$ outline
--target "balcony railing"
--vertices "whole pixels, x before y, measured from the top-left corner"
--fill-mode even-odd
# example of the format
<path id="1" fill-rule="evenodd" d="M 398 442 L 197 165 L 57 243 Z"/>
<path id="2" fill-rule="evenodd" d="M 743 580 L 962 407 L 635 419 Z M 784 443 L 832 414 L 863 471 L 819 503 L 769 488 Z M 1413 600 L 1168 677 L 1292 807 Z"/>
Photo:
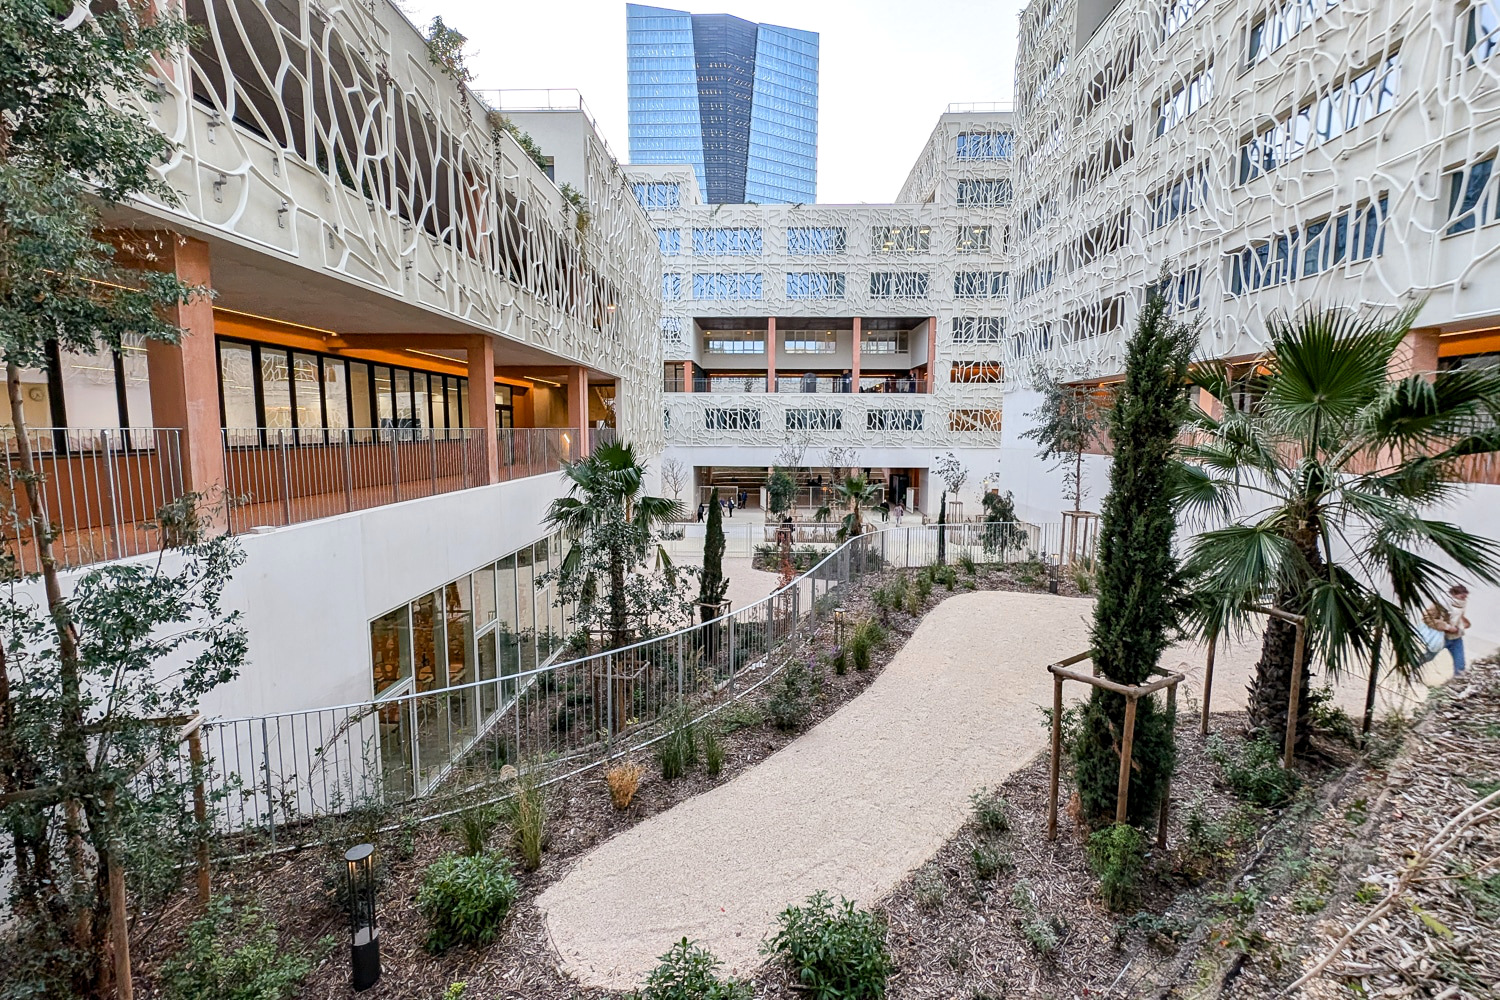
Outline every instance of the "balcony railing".
<path id="1" fill-rule="evenodd" d="M 53 558 L 60 568 L 70 568 L 157 550 L 160 536 L 152 524 L 160 509 L 183 495 L 179 429 L 138 428 L 124 429 L 32 428 L 25 434 L 34 456 L 42 511 L 32 511 L 21 476 L 19 440 L 13 427 L 0 428 L 0 510 L 3 514 L 3 558 L 13 559 L 16 572 L 35 573 L 42 569 L 33 531 L 38 514 L 44 513 L 52 539 Z"/>
<path id="2" fill-rule="evenodd" d="M 776 377 L 776 390 L 777 394 L 831 394 L 851 392 L 851 377 L 805 374 Z M 692 391 L 703 393 L 734 394 L 766 394 L 768 380 L 766 374 L 750 374 L 742 376 L 713 376 L 696 380 Z M 903 376 L 862 376 L 859 381 L 859 393 L 892 393 L 908 394 L 927 393 L 929 389 L 925 376 L 907 375 Z M 664 391 L 670 393 L 688 391 L 684 379 L 668 378 L 664 380 Z"/>

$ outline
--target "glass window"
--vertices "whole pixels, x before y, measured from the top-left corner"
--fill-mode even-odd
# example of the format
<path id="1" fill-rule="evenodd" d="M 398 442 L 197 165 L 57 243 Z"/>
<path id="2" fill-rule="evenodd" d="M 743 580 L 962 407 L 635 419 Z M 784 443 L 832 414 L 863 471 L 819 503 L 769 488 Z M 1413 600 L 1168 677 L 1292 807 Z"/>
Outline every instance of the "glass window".
<path id="1" fill-rule="evenodd" d="M 124 384 L 128 425 L 132 427 L 150 427 L 154 424 L 151 408 L 148 360 L 144 338 L 137 334 L 126 334 L 123 338 L 119 357 Z M 253 391 L 249 408 L 253 416 Z"/>
<path id="2" fill-rule="evenodd" d="M 262 345 L 259 352 L 265 426 L 269 428 L 292 428 L 291 380 L 287 351 Z"/>
<path id="3" fill-rule="evenodd" d="M 473 575 L 475 620 L 475 628 L 483 629 L 496 619 L 495 579 L 495 570 L 492 565 L 477 570 Z"/>
<path id="4" fill-rule="evenodd" d="M 460 379 L 449 379 L 447 383 L 447 410 L 450 415 L 450 427 L 460 428 L 465 425 L 467 417 L 460 401 L 460 386 L 464 380 Z"/>
<path id="5" fill-rule="evenodd" d="M 906 226 L 897 225 L 871 227 L 871 249 L 873 253 L 892 253 L 927 252 L 930 247 L 930 226 Z"/>
<path id="6" fill-rule="evenodd" d="M 657 229 L 657 234 L 660 253 L 664 256 L 678 256 L 681 252 L 681 231 L 677 229 Z"/>
<path id="7" fill-rule="evenodd" d="M 845 274 L 825 272 L 788 272 L 786 276 L 786 294 L 789 299 L 828 299 L 843 298 L 845 289 Z"/>
<path id="8" fill-rule="evenodd" d="M 446 406 L 445 376 L 433 374 L 430 378 L 430 401 L 432 412 L 432 427 L 436 430 L 445 430 L 448 426 L 448 420 Z"/>
<path id="9" fill-rule="evenodd" d="M 957 159 L 961 161 L 974 160 L 1002 160 L 1011 158 L 1014 138 L 1012 133 L 1000 131 L 962 132 L 957 136 L 956 151 Z"/>
<path id="10" fill-rule="evenodd" d="M 348 361 L 352 421 L 351 426 L 355 428 L 367 428 L 379 425 L 373 415 L 374 398 L 373 398 L 370 366 L 366 362 Z"/>
<path id="11" fill-rule="evenodd" d="M 814 255 L 841 254 L 847 251 L 847 230 L 843 227 L 791 227 L 786 230 L 787 250 L 788 255 Z"/>
<path id="12" fill-rule="evenodd" d="M 224 427 L 232 429 L 260 427 L 257 415 L 255 397 L 255 371 L 252 346 L 222 340 L 219 345 L 221 395 L 223 408 Z"/>
<path id="13" fill-rule="evenodd" d="M 321 392 L 321 370 L 318 359 L 315 355 L 298 352 L 292 355 L 292 367 L 297 427 L 309 429 L 321 429 L 323 425 L 323 412 Z"/>
<path id="14" fill-rule="evenodd" d="M 345 430 L 349 425 L 349 388 L 347 378 L 347 369 L 345 361 L 339 358 L 322 357 L 322 375 L 326 420 L 327 427 L 334 430 Z"/>
<path id="15" fill-rule="evenodd" d="M 1449 175 L 1449 218 L 1453 220 L 1445 230 L 1445 235 L 1454 235 L 1472 230 L 1488 219 L 1486 197 L 1496 158 L 1492 156 L 1474 163 L 1466 170 L 1456 171 Z"/>
<path id="16" fill-rule="evenodd" d="M 497 647 L 503 673 L 510 674 L 516 671 L 519 656 L 517 644 L 517 634 L 519 627 L 516 586 L 516 558 L 513 554 L 495 563 L 495 573 L 497 600 Z M 513 695 L 513 690 L 507 697 Z"/>
<path id="17" fill-rule="evenodd" d="M 967 179 L 958 181 L 957 192 L 957 204 L 961 206 L 1002 206 L 1009 205 L 1012 199 L 1012 185 L 1009 179 Z"/>
<path id="18" fill-rule="evenodd" d="M 413 372 L 411 377 L 412 381 L 414 426 L 425 428 L 431 426 L 430 409 L 429 376 L 426 372 Z"/>
<path id="19" fill-rule="evenodd" d="M 530 670 L 536 667 L 536 645 L 535 592 L 531 548 L 526 548 L 516 552 L 516 583 L 519 636 L 522 670 Z"/>
<path id="20" fill-rule="evenodd" d="M 956 249 L 962 253 L 973 253 L 986 252 L 991 251 L 992 227 L 988 225 L 975 226 L 963 225 L 958 228 L 957 232 Z"/>
<path id="21" fill-rule="evenodd" d="M 487 681 L 496 679 L 498 675 L 497 649 L 496 644 L 497 634 L 494 630 L 477 637 L 476 646 L 476 680 Z M 497 685 L 490 684 L 479 687 L 479 708 L 482 720 L 487 720 L 499 709 L 500 699 Z"/>
<path id="22" fill-rule="evenodd" d="M 410 624 L 407 607 L 403 606 L 375 620 L 371 625 L 372 669 L 374 695 L 378 696 L 388 688 L 412 676 L 412 649 Z"/>
<path id="23" fill-rule="evenodd" d="M 447 659 L 447 686 L 459 687 L 475 680 L 471 658 L 473 624 L 470 588 L 470 578 L 466 576 L 447 585 L 445 589 L 445 607 Z M 473 689 L 456 692 L 452 697 L 448 706 L 450 729 L 461 737 L 471 736 L 476 723 Z"/>
<path id="24" fill-rule="evenodd" d="M 394 419 L 391 368 L 383 366 L 374 366 L 373 371 L 373 380 L 376 426 L 386 428 L 394 426 Z"/>
<path id="25" fill-rule="evenodd" d="M 411 384 L 411 374 L 407 369 L 394 368 L 395 425 L 402 428 L 415 426 L 412 407 Z"/>

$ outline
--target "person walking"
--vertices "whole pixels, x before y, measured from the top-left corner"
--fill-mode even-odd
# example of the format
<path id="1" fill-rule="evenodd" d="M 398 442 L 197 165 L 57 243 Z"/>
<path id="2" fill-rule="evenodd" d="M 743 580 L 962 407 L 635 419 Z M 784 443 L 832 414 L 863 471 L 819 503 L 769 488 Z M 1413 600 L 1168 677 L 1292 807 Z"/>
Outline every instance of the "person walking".
<path id="1" fill-rule="evenodd" d="M 1441 632 L 1444 638 L 1444 646 L 1452 657 L 1454 677 L 1462 675 L 1466 668 L 1465 654 L 1463 637 L 1471 624 L 1465 613 L 1467 607 L 1468 589 L 1462 584 L 1455 584 L 1450 589 L 1446 599 L 1431 606 L 1423 615 L 1424 623 Z"/>
<path id="2" fill-rule="evenodd" d="M 703 522 L 706 514 L 706 503 L 700 503 L 697 508 L 697 515 L 696 520 L 699 522 Z"/>
<path id="3" fill-rule="evenodd" d="M 731 519 L 733 516 L 736 504 L 734 499 L 732 496 L 727 499 L 727 514 Z"/>
<path id="4" fill-rule="evenodd" d="M 898 527 L 901 525 L 903 517 L 905 513 L 905 508 L 904 503 L 898 503 L 895 508 L 895 521 Z"/>

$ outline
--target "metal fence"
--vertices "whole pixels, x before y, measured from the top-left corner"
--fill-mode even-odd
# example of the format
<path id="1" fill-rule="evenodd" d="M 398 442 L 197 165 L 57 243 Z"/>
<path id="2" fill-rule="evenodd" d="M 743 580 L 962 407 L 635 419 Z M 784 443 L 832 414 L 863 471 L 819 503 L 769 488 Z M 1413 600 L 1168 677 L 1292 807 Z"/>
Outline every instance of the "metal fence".
<path id="1" fill-rule="evenodd" d="M 142 428 L 118 429 L 32 428 L 25 433 L 34 457 L 40 501 L 52 534 L 54 560 L 65 569 L 157 550 L 160 536 L 151 523 L 161 508 L 182 496 L 181 430 Z M 33 534 L 36 514 L 27 500 L 20 462 L 19 440 L 13 427 L 0 427 L 0 499 L 5 549 L 16 561 L 20 573 L 40 572 L 41 567 Z"/>
<path id="2" fill-rule="evenodd" d="M 441 810 L 444 799 L 433 792 L 469 784 L 472 774 L 500 762 L 546 761 L 554 777 L 570 774 L 660 736 L 664 716 L 685 704 L 695 715 L 716 711 L 775 675 L 783 665 L 776 652 L 800 629 L 817 626 L 864 576 L 881 570 L 930 566 L 937 561 L 939 529 L 935 526 L 903 526 L 869 533 L 841 544 L 794 582 L 760 600 L 707 623 L 614 650 L 568 660 L 565 646 L 546 661 L 541 654 L 486 665 L 481 655 L 477 682 L 348 705 L 207 723 L 204 740 L 211 765 L 222 830 L 262 835 L 272 843 L 299 843 L 316 836 L 314 820 L 374 802 L 393 805 L 424 798 L 427 811 Z M 1054 554 L 1056 525 L 948 525 L 943 543 L 950 562 L 968 556 L 979 562 L 1011 562 Z"/>

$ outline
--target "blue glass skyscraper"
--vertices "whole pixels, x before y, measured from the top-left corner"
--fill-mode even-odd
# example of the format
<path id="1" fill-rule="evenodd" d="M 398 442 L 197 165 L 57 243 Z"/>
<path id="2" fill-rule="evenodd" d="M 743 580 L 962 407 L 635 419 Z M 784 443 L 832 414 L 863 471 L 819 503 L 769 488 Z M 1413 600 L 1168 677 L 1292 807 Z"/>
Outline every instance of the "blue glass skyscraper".
<path id="1" fill-rule="evenodd" d="M 627 50 L 630 160 L 635 164 L 692 164 L 705 200 L 711 203 L 788 203 L 816 201 L 817 119 L 819 39 L 817 33 L 751 22 L 725 14 L 704 15 L 627 3 Z"/>

